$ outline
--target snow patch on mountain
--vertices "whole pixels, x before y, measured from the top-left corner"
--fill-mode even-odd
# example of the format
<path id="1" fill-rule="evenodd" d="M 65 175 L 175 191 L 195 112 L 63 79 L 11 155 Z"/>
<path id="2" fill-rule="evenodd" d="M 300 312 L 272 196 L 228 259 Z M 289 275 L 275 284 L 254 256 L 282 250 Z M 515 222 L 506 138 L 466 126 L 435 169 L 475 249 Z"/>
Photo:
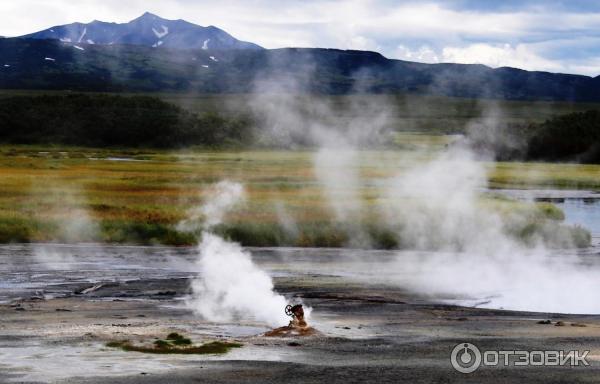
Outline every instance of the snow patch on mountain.
<path id="1" fill-rule="evenodd" d="M 84 27 L 84 29 L 81 35 L 78 40 L 78 43 L 82 43 L 81 42 L 85 36 L 87 32 L 87 27 Z"/>
<path id="2" fill-rule="evenodd" d="M 161 25 L 162 31 L 159 31 L 153 27 L 152 30 L 158 39 L 160 39 L 169 34 L 169 29 L 167 26 Z"/>
<path id="3" fill-rule="evenodd" d="M 211 39 L 206 39 L 203 43 L 202 49 L 205 50 L 209 49 L 208 48 L 208 44 L 210 40 Z"/>

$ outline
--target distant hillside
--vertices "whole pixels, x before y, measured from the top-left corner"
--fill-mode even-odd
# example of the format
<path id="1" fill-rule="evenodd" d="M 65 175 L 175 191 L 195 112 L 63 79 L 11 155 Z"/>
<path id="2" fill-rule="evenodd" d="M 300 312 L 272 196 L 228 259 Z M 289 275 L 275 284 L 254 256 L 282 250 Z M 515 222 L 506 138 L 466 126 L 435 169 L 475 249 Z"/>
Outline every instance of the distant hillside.
<path id="1" fill-rule="evenodd" d="M 180 49 L 263 49 L 255 44 L 238 40 L 219 28 L 212 26 L 204 27 L 193 24 L 183 20 L 167 20 L 150 13 L 145 14 L 127 23 L 118 24 L 100 21 L 96 20 L 87 24 L 79 23 L 57 26 L 20 37 L 25 38 L 58 40 L 66 44 L 81 48 L 85 45 L 100 44 L 104 45 L 125 44 L 140 45 L 153 48 L 164 47 Z"/>
<path id="2" fill-rule="evenodd" d="M 512 68 L 493 69 L 482 65 L 444 64 L 426 64 L 388 59 L 375 52 L 309 48 L 303 49 L 290 48 L 269 50 L 257 49 L 201 49 L 183 50 L 164 48 L 158 49 L 137 45 L 112 45 L 82 44 L 77 46 L 55 40 L 9 38 L 0 40 L 0 89 L 52 89 L 85 91 L 148 92 L 171 91 L 201 93 L 243 93 L 274 90 L 325 94 L 372 93 L 410 93 L 478 98 L 491 98 L 520 100 L 600 101 L 600 77 L 592 78 L 587 76 L 526 71 Z"/>

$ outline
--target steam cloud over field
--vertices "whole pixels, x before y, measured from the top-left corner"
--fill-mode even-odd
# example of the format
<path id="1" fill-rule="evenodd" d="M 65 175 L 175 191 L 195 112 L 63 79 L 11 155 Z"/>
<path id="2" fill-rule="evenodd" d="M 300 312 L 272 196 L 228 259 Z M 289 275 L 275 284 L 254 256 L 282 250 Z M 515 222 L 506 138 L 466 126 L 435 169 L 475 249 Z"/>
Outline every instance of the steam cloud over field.
<path id="1" fill-rule="evenodd" d="M 400 198 L 411 199 L 411 205 L 399 207 L 392 205 L 387 219 L 393 223 L 394 217 L 402 216 L 411 224 L 401 229 L 405 238 L 413 240 L 413 248 L 424 250 L 436 249 L 440 252 L 402 252 L 393 267 L 402 278 L 396 283 L 426 294 L 451 295 L 465 299 L 460 303 L 488 307 L 530 311 L 580 313 L 600 313 L 600 303 L 594 298 L 600 287 L 600 283 L 590 270 L 580 263 L 576 255 L 561 255 L 547 249 L 541 241 L 531 248 L 524 245 L 507 235 L 502 217 L 482 207 L 478 201 L 479 191 L 486 186 L 486 173 L 482 163 L 474 160 L 471 151 L 458 149 L 444 154 L 428 163 L 413 169 L 397 177 L 389 186 L 388 195 L 390 202 Z"/>
<path id="2" fill-rule="evenodd" d="M 438 155 L 423 154 L 424 162 L 408 162 L 398 176 L 384 182 L 386 186 L 379 220 L 400 239 L 403 248 L 424 252 L 402 252 L 392 265 L 378 266 L 375 259 L 370 264 L 385 271 L 383 278 L 394 280 L 396 284 L 427 294 L 450 295 L 461 298 L 465 304 L 520 310 L 588 313 L 600 313 L 600 305 L 593 298 L 600 284 L 580 263 L 576 255 L 558 257 L 556 253 L 548 249 L 542 236 L 534 235 L 530 244 L 525 245 L 509 233 L 514 225 L 524 225 L 525 218 L 517 214 L 502 216 L 482 203 L 482 193 L 487 187 L 487 166 L 465 141 L 451 146 Z M 369 248 L 371 244 L 368 233 L 360 219 L 367 209 L 360 191 L 364 186 L 360 176 L 359 151 L 387 137 L 389 117 L 394 114 L 394 106 L 378 99 L 376 104 L 364 100 L 353 107 L 360 111 L 358 119 L 341 123 L 332 105 L 307 102 L 294 95 L 303 92 L 301 83 L 295 80 L 279 80 L 270 82 L 261 80 L 256 87 L 260 90 L 251 106 L 264 123 L 263 130 L 269 138 L 293 146 L 294 140 L 302 138 L 317 147 L 314 157 L 314 171 L 336 220 L 344 225 L 348 234 L 348 246 Z M 505 136 L 499 125 L 502 115 L 500 107 L 486 113 L 486 119 L 478 119 L 468 124 L 467 131 L 475 131 L 498 143 L 503 148 L 516 148 L 522 145 Z M 549 226 L 542 229 L 547 237 L 561 244 L 574 244 L 570 232 Z M 493 158 L 494 154 L 488 152 L 485 158 Z"/>

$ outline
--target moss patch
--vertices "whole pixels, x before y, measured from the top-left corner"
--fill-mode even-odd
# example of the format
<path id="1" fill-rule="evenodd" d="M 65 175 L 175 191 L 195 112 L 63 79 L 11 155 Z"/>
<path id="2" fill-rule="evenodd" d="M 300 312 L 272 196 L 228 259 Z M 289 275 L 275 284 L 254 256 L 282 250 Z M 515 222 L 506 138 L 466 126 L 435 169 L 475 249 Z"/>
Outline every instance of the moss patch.
<path id="1" fill-rule="evenodd" d="M 107 347 L 114 348 L 118 348 L 127 351 L 147 353 L 158 354 L 222 354 L 227 353 L 231 348 L 241 348 L 243 344 L 217 341 L 198 345 L 193 345 L 190 339 L 176 333 L 170 333 L 165 341 L 161 339 L 154 341 L 153 346 L 143 345 L 133 345 L 129 340 L 121 341 L 113 341 L 106 344 Z"/>
<path id="2" fill-rule="evenodd" d="M 190 339 L 183 336 L 175 332 L 171 333 L 167 336 L 167 341 L 174 345 L 181 346 L 187 345 L 191 345 L 193 343 Z"/>

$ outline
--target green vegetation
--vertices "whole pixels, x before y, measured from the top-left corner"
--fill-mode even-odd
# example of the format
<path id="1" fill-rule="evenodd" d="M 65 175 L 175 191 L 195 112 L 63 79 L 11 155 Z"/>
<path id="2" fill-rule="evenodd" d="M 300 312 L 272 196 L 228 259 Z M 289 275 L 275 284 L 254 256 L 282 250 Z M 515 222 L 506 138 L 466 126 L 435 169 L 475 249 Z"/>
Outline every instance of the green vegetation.
<path id="1" fill-rule="evenodd" d="M 11 144 L 69 145 L 103 148 L 256 148 L 289 146 L 307 148 L 313 145 L 303 134 L 289 142 L 280 142 L 259 128 L 269 119 L 256 108 L 257 103 L 270 103 L 269 111 L 285 110 L 291 102 L 307 122 L 343 129 L 354 121 L 379 121 L 382 135 L 373 135 L 371 146 L 392 148 L 404 151 L 441 149 L 459 138 L 454 135 L 466 133 L 477 150 L 494 154 L 498 160 L 527 160 L 572 161 L 591 163 L 600 161 L 600 104 L 584 103 L 481 100 L 435 96 L 401 95 L 289 96 L 256 101 L 253 95 L 206 95 L 156 94 L 152 96 L 103 94 L 97 93 L 74 94 L 66 92 L 5 91 L 0 91 L 0 143 Z"/>
<path id="2" fill-rule="evenodd" d="M 192 343 L 190 339 L 183 336 L 178 333 L 174 332 L 168 335 L 166 339 L 168 343 L 169 342 L 174 345 L 180 345 L 178 346 L 185 345 L 191 345 Z"/>
<path id="3" fill-rule="evenodd" d="M 313 95 L 297 95 L 292 98 L 295 105 L 310 118 L 316 118 L 309 105 L 327 105 L 334 113 L 336 122 L 342 125 L 357 118 L 367 121 L 371 117 L 375 120 L 382 111 L 386 118 L 384 124 L 386 129 L 397 132 L 423 134 L 450 134 L 465 133 L 466 129 L 474 123 L 500 119 L 503 124 L 523 126 L 533 123 L 540 123 L 557 116 L 594 109 L 600 109 L 600 103 L 584 103 L 545 101 L 519 101 L 476 99 L 399 93 L 390 95 L 343 95 L 335 96 Z M 229 115 L 246 115 L 251 112 L 250 107 L 255 99 L 254 95 L 209 95 L 162 93 L 155 96 L 196 113 L 223 113 Z M 279 110 L 278 101 L 283 109 L 291 100 L 274 98 L 268 100 L 275 103 L 273 110 Z M 373 105 L 386 108 L 373 108 Z"/>
<path id="4" fill-rule="evenodd" d="M 201 205 L 211 184 L 226 178 L 245 184 L 247 201 L 227 217 L 226 223 L 216 228 L 217 232 L 248 246 L 309 246 L 338 247 L 352 244 L 352 228 L 337 221 L 314 174 L 312 152 L 260 151 L 203 151 L 189 150 L 178 152 L 139 149 L 123 150 L 38 146 L 0 146 L 0 242 L 76 242 L 95 241 L 111 243 L 188 245 L 196 243 L 198 234 L 177 231 L 177 223 L 186 218 L 189 209 Z M 381 213 L 386 203 L 380 181 L 391 178 L 432 158 L 431 151 L 360 151 L 357 171 L 364 183 L 357 192 L 363 201 L 364 210 L 355 221 L 360 224 L 374 248 L 400 248 L 408 246 L 397 234 L 397 230 L 382 223 Z M 527 163 L 486 163 L 490 185 L 497 188 L 600 188 L 600 166 L 590 165 Z M 541 238 L 551 243 L 552 227 L 564 231 L 577 231 L 578 245 L 585 245 L 589 232 L 564 226 L 562 212 L 550 203 L 520 204 L 508 200 L 490 197 L 482 200 L 482 209 L 488 209 L 509 217 L 518 217 L 510 227 L 513 235 L 527 242 Z M 425 145 L 430 139 L 434 148 L 448 137 L 418 135 L 419 145 Z M 410 143 L 416 141 L 414 133 L 396 138 L 401 142 Z"/>
<path id="5" fill-rule="evenodd" d="M 228 217 L 226 223 L 215 229 L 217 233 L 248 246 L 343 247 L 354 243 L 353 227 L 337 221 L 314 174 L 312 151 L 289 152 L 270 150 L 225 151 L 222 147 L 247 148 L 257 145 L 254 121 L 250 120 L 252 99 L 249 95 L 208 95 L 158 94 L 154 97 L 131 95 L 48 93 L 0 90 L 0 147 L 0 242 L 88 242 L 189 245 L 197 242 L 199 234 L 177 231 L 177 223 L 186 218 L 188 210 L 201 204 L 210 185 L 224 178 L 243 182 L 248 192 L 247 202 Z M 372 248 L 392 249 L 412 246 L 398 235 L 400 231 L 382 223 L 381 214 L 386 204 L 380 183 L 430 159 L 458 139 L 456 133 L 465 133 L 465 126 L 476 130 L 499 113 L 515 137 L 531 138 L 531 158 L 585 160 L 598 153 L 600 112 L 577 113 L 563 117 L 556 115 L 598 108 L 598 104 L 500 101 L 410 95 L 296 96 L 295 101 L 312 121 L 321 118 L 310 114 L 314 103 L 328 105 L 334 116 L 325 116 L 327 121 L 341 127 L 357 118 L 368 121 L 382 111 L 369 108 L 368 104 L 386 106 L 385 130 L 393 133 L 387 149 L 361 151 L 357 172 L 364 182 L 357 192 L 365 209 L 350 220 L 358 223 Z M 541 240 L 555 247 L 566 246 L 564 239 L 572 238 L 575 246 L 587 246 L 591 235 L 584 229 L 565 226 L 563 213 L 551 204 L 525 205 L 492 197 L 482 198 L 482 207 L 507 217 L 507 232 L 526 243 Z M 600 189 L 600 165 L 498 162 L 486 164 L 491 188 L 541 188 Z M 549 153 L 543 148 L 556 148 L 556 152 Z M 561 137 L 559 144 L 550 141 Z"/>
<path id="6" fill-rule="evenodd" d="M 534 122 L 508 123 L 504 121 L 492 121 L 471 127 L 468 133 L 469 142 L 474 149 L 481 153 L 494 155 L 497 160 L 521 160 L 555 162 L 570 162 L 600 164 L 600 110 L 596 109 L 582 112 L 578 112 L 555 116 L 548 119 L 543 122 Z"/>
<path id="7" fill-rule="evenodd" d="M 171 148 L 194 146 L 237 146 L 251 142 L 250 124 L 242 120 L 226 118 L 213 111 L 198 115 L 154 97 L 140 96 L 127 97 L 111 95 L 98 95 L 74 94 L 68 95 L 23 96 L 0 98 L 0 142 L 18 144 L 59 144 L 104 147 L 138 147 Z"/>
<path id="8" fill-rule="evenodd" d="M 172 333 L 164 340 L 160 339 L 155 341 L 152 346 L 144 345 L 133 345 L 129 340 L 121 341 L 113 341 L 106 344 L 107 347 L 114 348 L 118 348 L 127 351 L 157 354 L 222 354 L 227 353 L 230 349 L 243 347 L 238 343 L 222 342 L 218 341 L 206 343 L 201 345 L 193 345 L 190 339 L 184 337 L 176 333 Z"/>
<path id="9" fill-rule="evenodd" d="M 383 110 L 369 107 L 369 105 L 385 106 L 385 124 L 387 129 L 398 132 L 437 134 L 449 134 L 464 133 L 466 128 L 475 123 L 489 119 L 501 119 L 502 123 L 523 127 L 533 123 L 541 123 L 549 119 L 562 115 L 600 109 L 600 103 L 583 103 L 548 101 L 519 101 L 476 99 L 399 93 L 392 95 L 370 95 L 366 98 L 360 95 L 342 95 L 336 96 L 314 95 L 299 95 L 292 98 L 297 106 L 311 118 L 316 118 L 309 107 L 312 104 L 322 104 L 330 106 L 338 123 L 342 125 L 358 117 L 367 118 Z M 231 117 L 244 121 L 251 114 L 254 96 L 247 94 L 231 94 L 225 95 L 182 93 L 118 93 L 125 97 L 144 95 L 159 99 L 201 116 L 205 114 Z M 56 96 L 75 95 L 68 91 L 42 91 L 8 90 L 0 90 L 0 100 L 17 96 L 31 97 L 47 95 Z M 108 93 L 88 93 L 83 95 L 112 95 Z M 281 106 L 285 107 L 289 100 L 281 99 Z M 272 101 L 277 103 L 277 97 Z M 276 105 L 273 110 L 279 110 Z"/>
<path id="10" fill-rule="evenodd" d="M 600 111 L 596 110 L 570 114 L 553 118 L 531 128 L 532 132 L 528 145 L 527 158 L 532 159 L 554 161 L 575 161 L 585 163 L 600 163 Z"/>

